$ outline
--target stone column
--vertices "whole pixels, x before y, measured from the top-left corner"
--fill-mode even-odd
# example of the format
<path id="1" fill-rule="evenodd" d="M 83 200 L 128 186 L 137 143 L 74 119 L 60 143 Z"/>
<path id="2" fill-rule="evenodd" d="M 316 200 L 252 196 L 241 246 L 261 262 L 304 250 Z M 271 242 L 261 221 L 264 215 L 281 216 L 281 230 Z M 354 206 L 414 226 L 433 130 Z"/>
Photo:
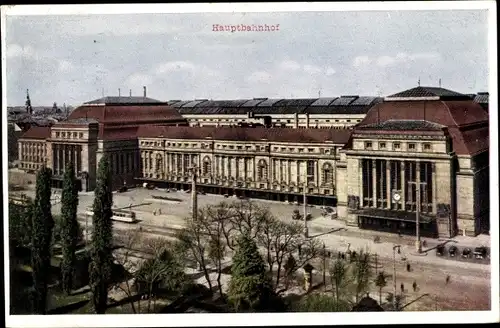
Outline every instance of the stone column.
<path id="1" fill-rule="evenodd" d="M 82 157 L 82 147 L 83 146 L 79 145 L 77 147 L 77 157 L 76 162 L 77 162 L 76 166 L 77 166 L 76 170 L 77 172 L 81 172 L 82 170 L 81 159 L 82 161 L 81 155 Z"/>
<path id="2" fill-rule="evenodd" d="M 373 203 L 372 207 L 377 207 L 377 180 L 376 167 L 377 161 L 376 159 L 372 159 L 372 183 L 373 185 L 372 192 Z"/>
<path id="3" fill-rule="evenodd" d="M 386 160 L 386 193 L 387 205 L 387 209 L 391 209 L 391 162 L 390 160 Z"/>
<path id="4" fill-rule="evenodd" d="M 68 147 L 69 146 L 65 145 L 63 147 L 63 161 L 61 171 L 62 171 L 61 174 L 65 174 L 64 173 L 68 159 Z"/>
<path id="5" fill-rule="evenodd" d="M 360 207 L 364 207 L 365 204 L 363 191 L 364 185 L 363 186 L 364 181 L 363 177 L 364 171 L 364 167 L 363 162 L 364 164 L 365 159 L 359 159 L 358 164 L 359 162 L 359 172 L 361 172 L 361 174 L 359 176 L 359 191 L 360 199 L 359 201 Z"/>
<path id="6" fill-rule="evenodd" d="M 406 201 L 405 193 L 406 193 L 405 187 L 406 183 L 405 178 L 405 161 L 401 161 L 401 166 L 400 170 L 401 178 L 401 199 L 400 201 L 402 205 L 402 210 L 405 211 L 406 207 L 405 203 Z"/>
<path id="7" fill-rule="evenodd" d="M 254 156 L 252 159 L 251 166 L 252 164 L 252 171 L 253 181 L 256 181 L 256 160 Z"/>
<path id="8" fill-rule="evenodd" d="M 145 151 L 141 151 L 140 154 L 142 166 L 141 170 L 143 178 L 144 177 L 146 176 L 146 162 Z"/>
<path id="9" fill-rule="evenodd" d="M 416 163 L 416 175 L 415 180 L 417 184 L 418 185 L 415 185 L 416 190 L 420 190 L 419 191 L 420 194 L 422 190 L 422 186 L 420 184 L 421 181 L 420 176 L 421 165 L 420 164 L 420 160 L 417 160 Z M 416 205 L 414 206 L 418 206 L 421 210 L 422 208 L 421 204 L 423 199 L 419 196 L 421 195 L 416 195 L 415 200 L 414 200 Z M 420 202 L 420 204 L 417 204 L 417 200 L 421 201 Z"/>
<path id="10" fill-rule="evenodd" d="M 300 186 L 300 161 L 298 160 L 295 161 L 296 165 L 296 183 L 299 188 Z"/>
<path id="11" fill-rule="evenodd" d="M 291 181 L 291 160 L 288 160 L 287 163 L 287 174 L 286 172 L 287 180 L 287 184 L 290 185 Z"/>
<path id="12" fill-rule="evenodd" d="M 432 169 L 432 213 L 435 214 L 437 213 L 437 190 L 436 171 L 436 166 L 435 162 L 433 162 L 431 163 Z"/>
<path id="13" fill-rule="evenodd" d="M 314 167 L 315 171 L 314 173 L 315 177 L 315 184 L 319 189 L 320 183 L 320 176 L 319 163 L 316 159 Z"/>

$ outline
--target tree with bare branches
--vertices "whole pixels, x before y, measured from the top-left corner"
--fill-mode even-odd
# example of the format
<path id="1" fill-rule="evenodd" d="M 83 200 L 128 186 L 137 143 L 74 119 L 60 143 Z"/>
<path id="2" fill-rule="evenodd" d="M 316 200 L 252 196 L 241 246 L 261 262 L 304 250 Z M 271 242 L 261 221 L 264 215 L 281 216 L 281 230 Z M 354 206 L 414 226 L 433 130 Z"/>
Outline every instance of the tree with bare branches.
<path id="1" fill-rule="evenodd" d="M 366 294 L 369 289 L 372 276 L 372 269 L 370 261 L 370 253 L 360 250 L 354 261 L 352 270 L 352 274 L 354 278 L 355 284 L 355 302 L 358 303 L 360 297 Z"/>
<path id="2" fill-rule="evenodd" d="M 137 294 L 133 282 L 135 279 L 139 266 L 138 260 L 134 255 L 136 248 L 142 243 L 143 239 L 142 232 L 138 229 L 135 230 L 127 230 L 120 239 L 121 244 L 122 247 L 114 252 L 114 262 L 119 265 L 124 269 L 124 279 L 118 282 L 112 287 L 119 289 L 125 293 L 126 297 L 130 299 L 131 309 L 134 314 L 141 312 L 141 299 L 138 297 L 134 303 L 134 298 Z"/>
<path id="3" fill-rule="evenodd" d="M 199 268 L 203 273 L 208 284 L 209 291 L 212 291 L 212 283 L 210 278 L 210 274 L 208 266 L 210 262 L 210 259 L 208 255 L 210 238 L 206 227 L 209 223 L 204 222 L 205 218 L 203 211 L 200 212 L 195 219 L 191 218 L 185 218 L 186 223 L 184 228 L 176 235 L 178 242 L 177 247 L 178 251 L 186 256 L 186 258 L 196 263 Z"/>

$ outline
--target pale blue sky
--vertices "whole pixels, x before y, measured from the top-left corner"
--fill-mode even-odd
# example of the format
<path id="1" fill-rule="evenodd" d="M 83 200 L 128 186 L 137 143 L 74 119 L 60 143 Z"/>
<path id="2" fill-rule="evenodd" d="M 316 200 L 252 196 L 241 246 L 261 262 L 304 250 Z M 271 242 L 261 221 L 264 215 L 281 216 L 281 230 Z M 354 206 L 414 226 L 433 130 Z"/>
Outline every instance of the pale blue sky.
<path id="1" fill-rule="evenodd" d="M 200 98 L 227 99 L 262 97 L 317 97 L 320 90 L 322 96 L 354 95 L 386 95 L 416 86 L 419 76 L 422 85 L 437 86 L 441 77 L 443 87 L 465 93 L 488 91 L 488 24 L 486 10 L 448 10 L 444 11 L 314 12 L 207 14 L 147 14 L 125 15 L 6 16 L 6 57 L 8 105 L 24 105 L 26 88 L 30 90 L 33 105 L 50 105 L 54 102 L 75 105 L 100 97 L 104 87 L 106 95 L 117 95 L 120 87 L 122 94 L 142 95 L 142 85 L 148 86 L 148 96 L 159 100 Z M 280 24 L 278 32 L 212 32 L 212 24 L 242 24 Z"/>

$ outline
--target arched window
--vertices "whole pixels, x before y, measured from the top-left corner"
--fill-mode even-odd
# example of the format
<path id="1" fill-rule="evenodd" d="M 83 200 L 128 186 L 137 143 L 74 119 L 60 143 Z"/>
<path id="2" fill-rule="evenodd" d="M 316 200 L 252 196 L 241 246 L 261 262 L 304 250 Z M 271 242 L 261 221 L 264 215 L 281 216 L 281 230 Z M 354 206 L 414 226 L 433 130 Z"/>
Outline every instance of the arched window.
<path id="1" fill-rule="evenodd" d="M 156 154 L 156 170 L 158 173 L 162 173 L 163 171 L 163 159 L 161 154 Z"/>
<path id="2" fill-rule="evenodd" d="M 322 174 L 322 178 L 323 184 L 332 184 L 333 182 L 333 169 L 331 164 L 330 163 L 326 163 L 323 165 Z"/>
<path id="3" fill-rule="evenodd" d="M 268 167 L 266 161 L 265 161 L 261 159 L 258 163 L 257 172 L 257 179 L 260 181 L 267 180 L 267 173 Z"/>
<path id="4" fill-rule="evenodd" d="M 211 174 L 211 161 L 209 157 L 207 155 L 205 158 L 204 156 L 202 167 L 202 175 L 206 176 L 207 175 Z"/>

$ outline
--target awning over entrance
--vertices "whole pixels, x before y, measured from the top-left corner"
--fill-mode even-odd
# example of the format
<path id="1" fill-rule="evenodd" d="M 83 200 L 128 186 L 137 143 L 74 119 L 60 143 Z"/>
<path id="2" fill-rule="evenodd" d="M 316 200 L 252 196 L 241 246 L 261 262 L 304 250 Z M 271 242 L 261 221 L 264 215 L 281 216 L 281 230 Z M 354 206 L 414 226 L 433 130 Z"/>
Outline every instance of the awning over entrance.
<path id="1" fill-rule="evenodd" d="M 416 212 L 396 211 L 381 209 L 375 209 L 369 208 L 371 209 L 363 209 L 356 211 L 356 214 L 364 216 L 376 217 L 376 218 L 397 220 L 407 222 L 416 222 Z M 421 223 L 428 223 L 433 221 L 434 217 L 424 213 L 420 213 L 420 219 L 419 219 Z"/>

